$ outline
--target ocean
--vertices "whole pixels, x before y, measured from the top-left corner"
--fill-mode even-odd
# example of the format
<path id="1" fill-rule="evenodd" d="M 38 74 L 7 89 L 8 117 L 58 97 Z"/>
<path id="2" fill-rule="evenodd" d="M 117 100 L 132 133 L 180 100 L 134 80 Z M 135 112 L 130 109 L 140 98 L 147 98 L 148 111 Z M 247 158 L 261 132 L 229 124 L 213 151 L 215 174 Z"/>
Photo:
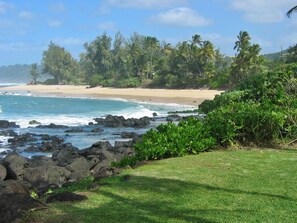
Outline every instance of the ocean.
<path id="1" fill-rule="evenodd" d="M 65 139 L 65 142 L 68 142 L 80 149 L 86 148 L 98 141 L 104 141 L 109 140 L 112 144 L 116 141 L 121 140 L 120 133 L 124 131 L 143 133 L 161 123 L 155 122 L 147 128 L 142 129 L 120 128 L 104 128 L 103 133 L 99 134 L 91 133 L 87 131 L 82 133 L 65 133 L 65 129 L 47 129 L 33 128 L 37 125 L 29 125 L 30 120 L 35 120 L 39 122 L 43 125 L 48 125 L 52 123 L 59 125 L 65 125 L 73 127 L 80 127 L 87 128 L 89 122 L 93 122 L 94 118 L 104 117 L 107 115 L 121 115 L 127 118 L 140 118 L 145 116 L 152 117 L 154 112 L 160 117 L 165 117 L 169 111 L 186 110 L 191 109 L 191 106 L 185 106 L 174 104 L 158 104 L 134 102 L 124 100 L 116 99 L 109 100 L 105 99 L 75 98 L 44 97 L 34 96 L 27 92 L 12 92 L 0 91 L 0 120 L 7 120 L 20 125 L 20 128 L 12 129 L 19 134 L 29 133 L 56 135 Z M 9 137 L 0 136 L 0 153 L 11 150 L 8 141 Z M 30 157 L 34 155 L 39 155 L 39 153 L 30 153 L 24 152 L 24 148 L 18 148 L 19 152 L 26 157 Z M 0 84 L 3 86 L 12 86 L 13 84 Z"/>

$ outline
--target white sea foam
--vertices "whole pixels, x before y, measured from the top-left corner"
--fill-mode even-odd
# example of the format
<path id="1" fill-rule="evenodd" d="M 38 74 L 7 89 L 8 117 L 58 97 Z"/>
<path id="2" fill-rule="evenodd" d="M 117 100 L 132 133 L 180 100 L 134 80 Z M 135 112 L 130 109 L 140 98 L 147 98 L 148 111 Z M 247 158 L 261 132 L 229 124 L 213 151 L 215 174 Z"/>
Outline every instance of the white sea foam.
<path id="1" fill-rule="evenodd" d="M 0 83 L 1 88 L 2 87 L 15 86 L 26 85 L 23 83 Z"/>
<path id="2" fill-rule="evenodd" d="M 122 111 L 116 112 L 115 116 L 116 115 L 121 115 L 125 118 L 140 118 L 145 116 L 152 117 L 153 117 L 153 113 L 157 113 L 159 115 L 161 114 L 153 110 L 146 108 L 142 106 L 138 106 L 137 108 L 129 108 Z"/>
<path id="3" fill-rule="evenodd" d="M 14 137 L 4 136 L 0 136 L 0 144 L 3 148 L 4 147 L 8 145 L 8 139 L 13 138 Z"/>
<path id="4" fill-rule="evenodd" d="M 65 115 L 67 114 L 59 115 L 38 116 L 20 117 L 22 118 L 15 117 L 12 121 L 16 122 L 22 128 L 34 127 L 37 125 L 30 125 L 29 122 L 35 120 L 39 122 L 43 125 L 48 125 L 52 123 L 57 125 L 76 126 L 86 125 L 90 122 L 92 122 L 94 118 L 98 118 L 103 117 L 107 115 L 117 115 L 122 116 L 126 118 L 140 118 L 145 116 L 152 117 L 154 112 L 159 116 L 167 115 L 167 111 L 159 111 L 147 108 L 143 106 L 139 106 L 135 108 L 129 108 L 119 111 L 111 111 L 107 113 L 97 112 L 93 112 L 83 115 Z"/>
<path id="5" fill-rule="evenodd" d="M 27 117 L 19 119 L 13 120 L 22 128 L 26 128 L 30 126 L 30 127 L 34 127 L 37 125 L 31 125 L 28 123 L 32 120 L 35 120 L 41 123 L 41 125 L 48 125 L 52 123 L 58 125 L 75 126 L 86 125 L 93 120 L 94 117 L 82 116 L 59 115 L 58 115 L 56 116 L 35 116 Z"/>

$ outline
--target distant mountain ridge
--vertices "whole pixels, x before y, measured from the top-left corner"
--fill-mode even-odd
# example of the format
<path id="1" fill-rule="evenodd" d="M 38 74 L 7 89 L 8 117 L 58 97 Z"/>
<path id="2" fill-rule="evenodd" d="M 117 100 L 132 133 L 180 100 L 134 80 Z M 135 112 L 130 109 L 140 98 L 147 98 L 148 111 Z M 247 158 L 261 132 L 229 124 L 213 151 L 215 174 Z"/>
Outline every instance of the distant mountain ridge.
<path id="1" fill-rule="evenodd" d="M 31 81 L 30 74 L 31 65 L 27 64 L 22 64 L 24 65 L 19 64 L 15 64 L 17 65 L 0 66 L 0 83 L 27 83 Z M 42 75 L 40 79 L 39 77 L 39 80 L 43 80 L 47 78 L 46 77 L 45 75 Z M 38 67 L 39 72 L 41 72 L 41 67 L 39 64 Z"/>
<path id="2" fill-rule="evenodd" d="M 273 61 L 278 61 L 282 59 L 282 57 L 288 53 L 287 50 L 282 51 L 273 53 L 271 53 L 262 55 L 267 59 Z"/>

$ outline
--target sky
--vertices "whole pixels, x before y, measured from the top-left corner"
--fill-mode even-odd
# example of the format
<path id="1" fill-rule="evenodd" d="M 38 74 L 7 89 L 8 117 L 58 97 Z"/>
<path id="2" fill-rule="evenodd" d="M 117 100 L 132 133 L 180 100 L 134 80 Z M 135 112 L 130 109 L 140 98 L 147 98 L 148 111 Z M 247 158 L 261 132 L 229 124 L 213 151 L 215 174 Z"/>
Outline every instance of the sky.
<path id="1" fill-rule="evenodd" d="M 84 51 L 84 43 L 93 41 L 98 36 L 105 32 L 112 37 L 119 31 L 127 38 L 134 32 L 144 35 L 157 37 L 161 41 L 165 41 L 174 45 L 179 42 L 190 40 L 193 35 L 198 34 L 205 40 L 209 40 L 224 54 L 230 56 L 235 55 L 234 44 L 240 31 L 247 31 L 252 38 L 250 42 L 259 44 L 262 49 L 261 54 L 277 52 L 297 43 L 297 13 L 290 18 L 286 18 L 286 12 L 297 4 L 297 0 L 83 0 L 0 0 L 0 66 L 5 65 L 41 63 L 43 51 L 47 49 L 48 45 L 52 41 L 69 51 L 75 59 L 79 59 L 79 54 Z"/>

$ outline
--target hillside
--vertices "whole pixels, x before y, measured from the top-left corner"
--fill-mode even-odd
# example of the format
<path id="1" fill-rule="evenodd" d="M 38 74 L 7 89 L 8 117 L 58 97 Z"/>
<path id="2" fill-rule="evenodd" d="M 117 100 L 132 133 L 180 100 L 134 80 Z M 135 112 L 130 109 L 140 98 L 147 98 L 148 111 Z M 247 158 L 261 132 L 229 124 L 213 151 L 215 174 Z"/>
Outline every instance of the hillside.
<path id="1" fill-rule="evenodd" d="M 30 73 L 31 65 L 27 64 L 19 65 L 21 64 L 15 64 L 17 65 L 0 66 L 0 83 L 28 83 L 30 80 L 31 82 Z M 42 80 L 46 79 L 46 76 L 42 75 L 42 77 L 38 80 Z M 39 71 L 41 71 L 41 66 L 38 66 Z"/>
<path id="2" fill-rule="evenodd" d="M 283 50 L 285 51 L 279 52 L 266 54 L 262 55 L 267 59 L 271 61 L 279 61 L 282 57 L 283 54 L 284 56 L 287 52 L 287 50 Z"/>

